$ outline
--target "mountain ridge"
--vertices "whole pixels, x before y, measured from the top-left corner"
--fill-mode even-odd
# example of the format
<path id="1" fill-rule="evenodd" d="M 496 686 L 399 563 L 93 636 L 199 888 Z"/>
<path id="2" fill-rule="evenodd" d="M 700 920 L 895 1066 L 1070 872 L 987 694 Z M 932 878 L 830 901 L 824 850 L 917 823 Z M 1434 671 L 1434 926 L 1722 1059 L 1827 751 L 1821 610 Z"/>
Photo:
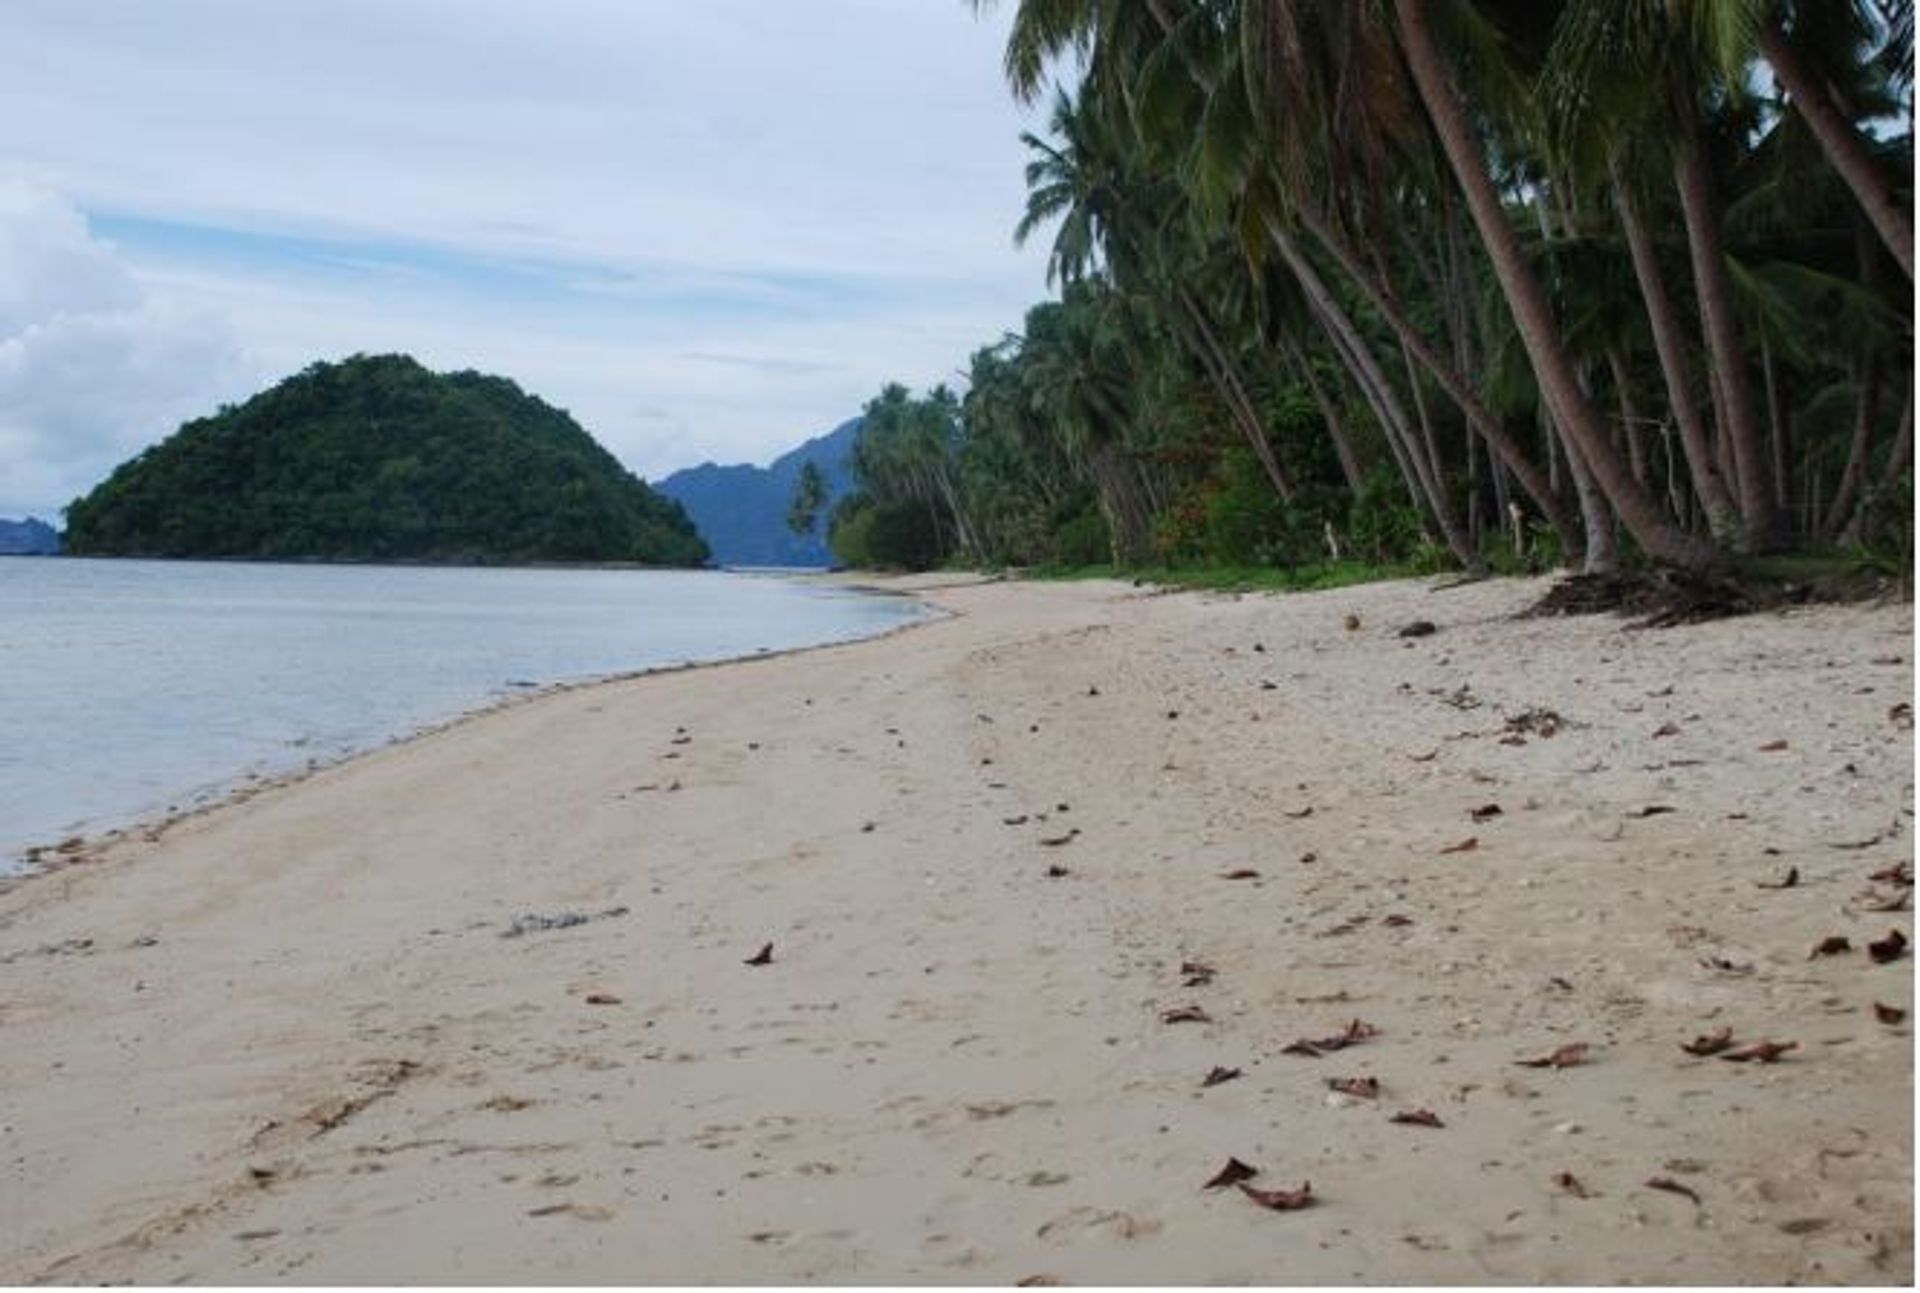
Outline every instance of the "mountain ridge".
<path id="1" fill-rule="evenodd" d="M 766 465 L 705 463 L 675 472 L 652 484 L 657 491 L 681 504 L 709 546 L 715 563 L 732 566 L 825 567 L 833 563 L 824 539 L 825 519 L 834 501 L 851 489 L 851 475 L 847 460 L 864 419 L 856 417 L 781 454 Z M 785 520 L 803 465 L 810 461 L 818 465 L 827 486 L 827 500 L 812 535 L 795 536 Z"/>

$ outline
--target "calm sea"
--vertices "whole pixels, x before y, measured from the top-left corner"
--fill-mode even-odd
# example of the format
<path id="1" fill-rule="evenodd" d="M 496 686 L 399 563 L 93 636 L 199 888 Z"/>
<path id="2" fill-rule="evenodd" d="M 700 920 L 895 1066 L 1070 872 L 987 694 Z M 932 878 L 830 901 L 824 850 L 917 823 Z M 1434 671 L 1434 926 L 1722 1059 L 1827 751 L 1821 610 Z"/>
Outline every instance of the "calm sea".
<path id="1" fill-rule="evenodd" d="M 925 609 L 910 601 L 759 575 L 711 572 L 410 568 L 0 558 L 0 870 L 16 864 L 24 848 L 211 799 L 251 774 L 274 774 L 371 746 L 531 687 L 680 662 L 710 660 L 874 635 L 922 616 Z"/>

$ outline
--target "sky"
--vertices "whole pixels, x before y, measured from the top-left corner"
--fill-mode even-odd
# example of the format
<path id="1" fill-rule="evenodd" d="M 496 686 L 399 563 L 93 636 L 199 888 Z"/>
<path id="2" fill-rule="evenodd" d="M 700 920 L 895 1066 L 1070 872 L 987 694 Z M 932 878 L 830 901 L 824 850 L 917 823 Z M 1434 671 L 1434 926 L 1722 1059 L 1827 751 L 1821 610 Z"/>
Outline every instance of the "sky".
<path id="1" fill-rule="evenodd" d="M 703 461 L 762 462 L 851 416 L 887 382 L 957 384 L 970 352 L 1018 328 L 1025 308 L 1045 294 L 1044 248 L 1011 243 L 1024 196 L 1022 131 L 1042 122 L 1008 96 L 999 61 L 1011 0 L 980 16 L 963 0 L 10 0 L 0 7 L 0 119 L 12 124 L 0 137 L 0 515 L 50 518 L 123 459 L 223 402 L 236 402 L 316 360 L 404 350 L 434 369 L 498 372 L 573 415 L 631 469 L 649 480 Z"/>

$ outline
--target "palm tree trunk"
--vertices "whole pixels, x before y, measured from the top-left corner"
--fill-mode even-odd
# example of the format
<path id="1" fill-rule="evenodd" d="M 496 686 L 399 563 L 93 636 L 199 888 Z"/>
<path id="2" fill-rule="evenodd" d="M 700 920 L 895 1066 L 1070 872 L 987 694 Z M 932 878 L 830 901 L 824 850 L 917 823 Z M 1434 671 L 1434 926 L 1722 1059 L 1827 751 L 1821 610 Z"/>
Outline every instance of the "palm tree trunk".
<path id="1" fill-rule="evenodd" d="M 1758 48 L 1791 101 L 1816 138 L 1831 165 L 1853 193 L 1886 246 L 1911 281 L 1914 276 L 1912 215 L 1899 206 L 1890 182 L 1873 159 L 1856 130 L 1839 109 L 1825 85 L 1792 46 L 1777 22 L 1770 20 L 1759 25 Z"/>
<path id="2" fill-rule="evenodd" d="M 1710 531 L 1721 542 L 1731 542 L 1740 524 L 1737 511 L 1716 466 L 1709 430 L 1701 420 L 1689 377 L 1686 346 L 1677 314 L 1658 264 L 1654 246 L 1616 161 L 1613 180 L 1613 194 L 1636 279 L 1648 315 L 1655 349 L 1694 492 L 1707 518 Z"/>
<path id="3" fill-rule="evenodd" d="M 1854 544 L 1862 540 L 1867 526 L 1882 497 L 1911 467 L 1913 448 L 1913 386 L 1909 380 L 1898 430 L 1886 464 L 1879 478 L 1862 493 L 1860 501 L 1841 538 L 1843 543 Z"/>
<path id="4" fill-rule="evenodd" d="M 1708 353 L 1720 390 L 1724 416 L 1720 429 L 1730 448 L 1739 497 L 1742 547 L 1751 552 L 1766 551 L 1777 542 L 1772 492 L 1744 351 L 1739 336 L 1730 285 L 1692 91 L 1676 84 L 1671 95 L 1681 135 L 1674 153 L 1674 168 Z"/>
<path id="5" fill-rule="evenodd" d="M 1871 355 L 1861 361 L 1855 422 L 1847 456 L 1832 502 L 1819 529 L 1818 538 L 1823 542 L 1831 542 L 1843 523 L 1850 518 L 1865 472 L 1873 430 L 1878 414 L 1880 383 L 1880 366 Z"/>
<path id="6" fill-rule="evenodd" d="M 1627 363 L 1619 345 L 1610 345 L 1607 352 L 1609 368 L 1614 383 L 1628 455 L 1629 466 L 1635 479 L 1644 487 L 1651 488 L 1652 481 L 1650 464 L 1645 450 L 1643 420 L 1632 390 Z"/>
<path id="7" fill-rule="evenodd" d="M 1571 552 L 1576 545 L 1573 521 L 1548 480 L 1498 418 L 1488 410 L 1463 376 L 1428 344 L 1383 281 L 1377 279 L 1359 259 L 1348 240 L 1317 213 L 1303 206 L 1298 213 L 1302 222 L 1335 259 L 1367 300 L 1378 310 L 1399 339 L 1425 367 L 1461 411 L 1466 420 L 1510 470 Z"/>
<path id="8" fill-rule="evenodd" d="M 1399 433 L 1405 454 L 1449 549 L 1467 570 L 1478 570 L 1482 564 L 1453 516 L 1441 482 L 1426 467 L 1427 461 L 1395 390 L 1343 308 L 1288 232 L 1277 225 L 1269 225 L 1269 236 L 1332 336 L 1358 366 L 1356 376 L 1372 387 L 1381 407 L 1388 412 L 1389 434 Z"/>
<path id="9" fill-rule="evenodd" d="M 1313 372 L 1311 361 L 1296 341 L 1284 337 L 1282 344 L 1285 355 L 1306 386 L 1325 424 L 1349 492 L 1356 494 L 1360 491 L 1364 475 L 1339 411 Z"/>
<path id="10" fill-rule="evenodd" d="M 1182 286 L 1176 290 L 1176 295 L 1191 320 L 1199 357 L 1261 465 L 1270 483 L 1283 501 L 1291 501 L 1295 489 L 1281 466 L 1232 359 L 1225 351 L 1205 312 L 1190 290 Z"/>
<path id="11" fill-rule="evenodd" d="M 1717 565 L 1722 557 L 1714 545 L 1673 525 L 1650 493 L 1640 487 L 1608 444 L 1597 415 L 1581 395 L 1547 299 L 1524 256 L 1485 166 L 1483 153 L 1428 29 L 1425 0 L 1395 0 L 1401 43 L 1417 88 L 1464 194 L 1544 394 L 1555 409 L 1570 442 L 1578 445 L 1585 465 L 1642 548 L 1654 560 L 1681 567 L 1699 569 Z"/>
<path id="12" fill-rule="evenodd" d="M 1575 444 L 1559 432 L 1559 428 L 1550 411 L 1542 409 L 1549 423 L 1548 434 L 1557 436 L 1564 452 L 1581 512 L 1584 540 L 1582 572 L 1589 575 L 1606 575 L 1616 573 L 1619 566 L 1619 554 L 1611 510 L 1604 495 L 1597 487 Z"/>

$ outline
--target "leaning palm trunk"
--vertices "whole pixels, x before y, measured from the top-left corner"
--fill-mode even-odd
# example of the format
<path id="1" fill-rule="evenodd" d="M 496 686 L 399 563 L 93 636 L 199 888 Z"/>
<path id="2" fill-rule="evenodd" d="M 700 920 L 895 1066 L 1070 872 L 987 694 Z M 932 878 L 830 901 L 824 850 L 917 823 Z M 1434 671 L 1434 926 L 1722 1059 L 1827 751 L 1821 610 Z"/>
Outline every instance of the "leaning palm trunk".
<path id="1" fill-rule="evenodd" d="M 1632 265 L 1649 321 L 1655 349 L 1694 493 L 1707 517 L 1709 528 L 1717 540 L 1731 542 L 1740 523 L 1737 511 L 1716 466 L 1709 431 L 1702 421 L 1690 386 L 1686 347 L 1679 320 L 1658 264 L 1652 239 L 1640 217 L 1630 190 L 1616 163 L 1612 190 Z"/>
<path id="2" fill-rule="evenodd" d="M 1347 239 L 1314 211 L 1302 207 L 1301 220 L 1339 264 L 1367 300 L 1378 310 L 1400 341 L 1427 370 L 1457 406 L 1469 424 L 1511 472 L 1571 553 L 1577 545 L 1572 519 L 1544 475 L 1497 417 L 1486 408 L 1466 379 L 1427 342 L 1383 282 L 1360 261 Z"/>
<path id="3" fill-rule="evenodd" d="M 1486 169 L 1481 149 L 1427 27 L 1424 0 L 1395 0 L 1403 49 L 1416 86 L 1462 189 L 1542 390 L 1572 444 L 1577 445 L 1587 468 L 1645 552 L 1657 561 L 1684 568 L 1706 568 L 1719 564 L 1721 555 L 1714 545 L 1670 523 L 1653 494 L 1639 486 L 1609 443 L 1596 414 L 1581 394 L 1545 294 L 1525 259 Z"/>
<path id="4" fill-rule="evenodd" d="M 1376 400 L 1388 436 L 1400 439 L 1395 455 L 1402 458 L 1403 470 L 1410 470 L 1450 551 L 1466 570 L 1479 570 L 1483 564 L 1453 515 L 1443 484 L 1435 475 L 1393 387 L 1348 316 L 1288 232 L 1274 223 L 1267 232 L 1331 337 L 1355 365 L 1355 376 Z"/>
<path id="5" fill-rule="evenodd" d="M 1225 351 L 1203 308 L 1188 289 L 1181 287 L 1175 292 L 1192 325 L 1195 351 L 1227 406 L 1232 419 L 1243 433 L 1273 488 L 1283 501 L 1291 500 L 1294 490 L 1274 451 L 1232 358 Z"/>
<path id="6" fill-rule="evenodd" d="M 1855 499 L 1864 478 L 1873 429 L 1878 417 L 1880 385 L 1879 365 L 1869 356 L 1861 362 L 1855 420 L 1847 457 L 1831 503 L 1817 537 L 1824 542 L 1830 542 L 1853 513 Z"/>
<path id="7" fill-rule="evenodd" d="M 1898 430 L 1886 464 L 1879 478 L 1862 493 L 1859 503 L 1841 536 L 1841 543 L 1858 544 L 1865 536 L 1866 528 L 1883 498 L 1910 469 L 1913 449 L 1913 387 L 1909 381 Z"/>
<path id="8" fill-rule="evenodd" d="M 1887 177 L 1875 163 L 1856 130 L 1841 113 L 1828 90 L 1786 38 L 1776 21 L 1762 23 L 1757 33 L 1759 50 L 1815 137 L 1831 165 L 1849 187 L 1890 253 L 1894 256 L 1910 280 L 1914 277 L 1912 215 L 1899 206 Z"/>
<path id="9" fill-rule="evenodd" d="M 1358 494 L 1362 487 L 1364 476 L 1341 414 L 1314 373 L 1310 361 L 1297 342 L 1287 337 L 1282 343 L 1283 351 L 1288 361 L 1306 386 L 1323 419 L 1344 479 L 1351 493 Z"/>
<path id="10" fill-rule="evenodd" d="M 1689 93 L 1677 87 L 1672 95 L 1682 135 L 1674 155 L 1675 174 L 1708 353 L 1719 385 L 1723 414 L 1720 430 L 1732 457 L 1741 515 L 1741 544 L 1747 551 L 1762 552 L 1776 543 L 1773 493 L 1743 348 L 1739 338 L 1728 274 L 1694 107 Z"/>

